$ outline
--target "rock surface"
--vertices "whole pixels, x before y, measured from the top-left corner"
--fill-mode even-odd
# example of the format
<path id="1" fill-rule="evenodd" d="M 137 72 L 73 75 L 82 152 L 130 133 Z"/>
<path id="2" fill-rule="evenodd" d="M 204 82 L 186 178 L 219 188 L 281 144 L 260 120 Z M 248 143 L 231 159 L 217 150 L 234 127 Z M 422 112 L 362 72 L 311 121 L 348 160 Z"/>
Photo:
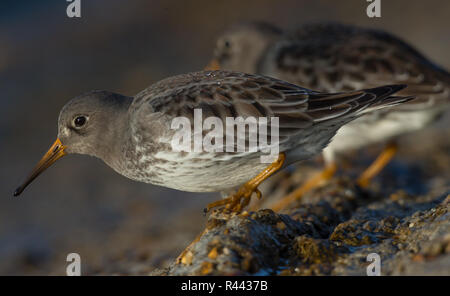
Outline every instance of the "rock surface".
<path id="1" fill-rule="evenodd" d="M 366 275 L 366 268 L 371 263 L 366 260 L 369 253 L 377 253 L 381 259 L 381 271 L 384 275 L 407 274 L 429 274 L 448 275 L 450 271 L 450 195 L 430 195 L 412 197 L 404 193 L 392 194 L 388 199 L 380 201 L 346 182 L 340 181 L 329 185 L 320 194 L 325 197 L 315 204 L 307 203 L 288 210 L 286 214 L 278 214 L 268 209 L 236 215 L 218 209 L 210 215 L 205 232 L 197 243 L 193 245 L 180 263 L 173 262 L 168 268 L 154 271 L 152 275 Z"/>

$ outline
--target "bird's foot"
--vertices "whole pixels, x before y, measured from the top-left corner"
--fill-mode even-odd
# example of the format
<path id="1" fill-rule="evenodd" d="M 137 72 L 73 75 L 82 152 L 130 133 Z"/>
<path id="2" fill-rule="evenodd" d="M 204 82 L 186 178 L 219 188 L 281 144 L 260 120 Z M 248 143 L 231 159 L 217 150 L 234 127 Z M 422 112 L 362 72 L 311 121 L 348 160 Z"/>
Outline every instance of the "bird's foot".
<path id="1" fill-rule="evenodd" d="M 262 193 L 258 190 L 256 185 L 249 182 L 239 188 L 237 192 L 226 198 L 209 204 L 207 206 L 205 209 L 205 212 L 209 212 L 213 208 L 221 206 L 225 206 L 225 208 L 233 212 L 237 212 L 238 213 L 250 203 L 251 197 L 253 193 L 256 193 L 258 199 L 262 198 Z"/>
<path id="2" fill-rule="evenodd" d="M 251 196 L 255 192 L 259 200 L 262 196 L 261 192 L 256 188 L 266 179 L 281 168 L 283 166 L 286 156 L 282 151 L 274 162 L 252 179 L 239 188 L 239 190 L 231 196 L 221 200 L 208 204 L 204 210 L 206 214 L 208 212 L 213 208 L 225 205 L 225 208 L 233 212 L 240 213 L 244 207 L 246 207 L 250 202 Z"/>

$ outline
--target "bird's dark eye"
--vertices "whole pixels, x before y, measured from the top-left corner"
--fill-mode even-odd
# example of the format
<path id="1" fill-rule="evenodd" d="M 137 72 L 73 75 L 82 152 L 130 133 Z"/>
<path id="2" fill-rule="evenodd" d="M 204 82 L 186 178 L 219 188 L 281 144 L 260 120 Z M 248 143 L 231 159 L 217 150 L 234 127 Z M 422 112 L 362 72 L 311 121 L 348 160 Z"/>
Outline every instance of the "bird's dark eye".
<path id="1" fill-rule="evenodd" d="M 87 119 L 85 116 L 77 116 L 74 120 L 74 126 L 78 128 L 82 127 L 86 123 Z"/>
<path id="2" fill-rule="evenodd" d="M 230 41 L 226 40 L 225 39 L 224 45 L 226 48 L 230 48 L 231 46 L 231 45 Z"/>

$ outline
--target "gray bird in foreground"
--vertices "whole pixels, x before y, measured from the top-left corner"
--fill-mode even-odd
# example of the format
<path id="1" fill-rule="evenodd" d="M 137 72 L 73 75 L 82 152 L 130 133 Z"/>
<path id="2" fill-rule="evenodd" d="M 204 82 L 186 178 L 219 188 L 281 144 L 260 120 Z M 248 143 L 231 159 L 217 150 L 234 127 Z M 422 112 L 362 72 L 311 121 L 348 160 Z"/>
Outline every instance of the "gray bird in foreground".
<path id="1" fill-rule="evenodd" d="M 415 49 L 399 38 L 383 31 L 335 23 L 308 24 L 286 32 L 270 24 L 264 23 L 246 23 L 233 26 L 219 37 L 214 52 L 214 61 L 210 65 L 216 69 L 231 70 L 270 76 L 312 89 L 325 92 L 343 92 L 389 84 L 407 84 L 407 88 L 400 91 L 398 95 L 414 95 L 416 99 L 398 106 L 373 112 L 359 118 L 340 129 L 330 144 L 323 152 L 327 169 L 321 174 L 324 178 L 333 175 L 335 168 L 335 155 L 343 153 L 347 153 L 373 143 L 393 140 L 396 136 L 421 129 L 437 120 L 450 106 L 450 74 L 430 61 Z M 396 145 L 390 145 L 371 167 L 364 172 L 358 180 L 358 185 L 367 186 L 371 178 L 376 175 L 395 153 Z M 299 199 L 304 188 L 292 194 L 288 199 Z"/>
<path id="2" fill-rule="evenodd" d="M 404 85 L 381 86 L 377 88 L 334 94 L 316 92 L 279 80 L 263 76 L 224 71 L 203 71 L 168 78 L 152 85 L 135 96 L 131 97 L 105 91 L 93 91 L 72 99 L 62 109 L 59 116 L 57 139 L 23 184 L 13 193 L 18 196 L 31 181 L 58 159 L 66 154 L 77 153 L 98 157 L 119 173 L 131 179 L 185 191 L 198 192 L 224 192 L 242 186 L 227 199 L 209 205 L 207 209 L 226 204 L 228 208 L 239 211 L 246 205 L 254 192 L 260 195 L 257 187 L 262 181 L 284 165 L 311 157 L 322 150 L 340 127 L 360 115 L 370 111 L 408 101 L 411 97 L 397 97 L 391 95 L 404 88 Z M 214 116 L 225 122 L 225 117 L 279 117 L 279 158 L 271 165 L 261 163 L 260 157 L 263 153 L 260 149 L 255 152 L 177 152 L 172 149 L 171 142 L 176 131 L 170 127 L 172 120 L 177 117 L 194 118 L 194 109 L 201 109 L 203 118 Z"/>

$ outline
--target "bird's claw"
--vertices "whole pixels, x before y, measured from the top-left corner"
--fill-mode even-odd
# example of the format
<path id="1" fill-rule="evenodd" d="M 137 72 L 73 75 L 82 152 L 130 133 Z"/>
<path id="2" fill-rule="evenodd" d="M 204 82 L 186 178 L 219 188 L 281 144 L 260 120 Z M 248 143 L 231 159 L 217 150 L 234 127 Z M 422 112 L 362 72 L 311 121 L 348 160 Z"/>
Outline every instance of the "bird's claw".
<path id="1" fill-rule="evenodd" d="M 248 184 L 244 184 L 236 193 L 224 199 L 208 204 L 205 209 L 205 213 L 210 211 L 212 208 L 220 206 L 225 205 L 225 208 L 233 212 L 239 213 L 244 208 L 250 203 L 251 197 L 253 193 L 256 193 L 257 198 L 261 200 L 262 194 L 256 187 Z"/>

